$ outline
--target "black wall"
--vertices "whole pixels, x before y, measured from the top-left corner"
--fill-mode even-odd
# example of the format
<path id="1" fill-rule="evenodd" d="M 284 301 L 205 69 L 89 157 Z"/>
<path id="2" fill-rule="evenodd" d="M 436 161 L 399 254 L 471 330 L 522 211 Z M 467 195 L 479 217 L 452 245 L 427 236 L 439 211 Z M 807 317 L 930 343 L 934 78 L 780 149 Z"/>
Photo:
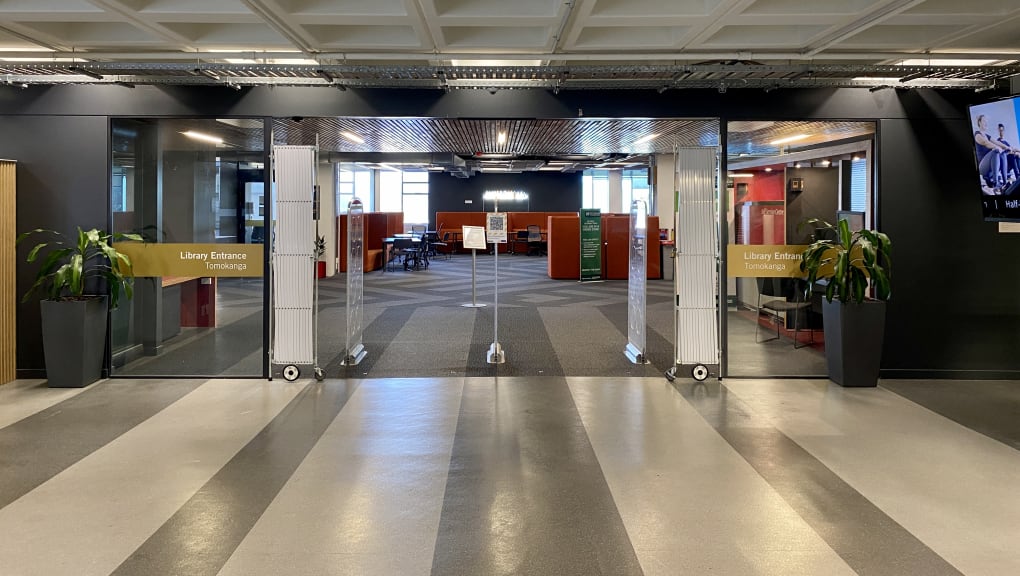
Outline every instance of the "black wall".
<path id="1" fill-rule="evenodd" d="M 17 225 L 19 233 L 39 228 L 56 230 L 64 234 L 76 234 L 76 227 L 109 229 L 109 154 L 107 117 L 79 116 L 8 117 L 0 116 L 0 157 L 17 160 Z M 34 300 L 19 306 L 17 313 L 17 363 L 19 377 L 41 377 L 44 365 L 41 341 L 39 303 Z M 16 293 L 23 294 L 32 286 L 38 265 L 19 264 Z M 18 262 L 23 263 L 28 252 L 37 242 L 25 241 L 18 249 Z"/>
<path id="2" fill-rule="evenodd" d="M 535 172 L 515 174 L 481 173 L 468 178 L 459 178 L 444 174 L 431 174 L 429 189 L 429 206 L 433 219 L 436 212 L 459 212 L 492 210 L 492 202 L 483 203 L 483 193 L 488 190 L 520 190 L 529 194 L 529 202 L 500 203 L 500 211 L 567 212 L 576 212 L 580 209 L 582 192 L 581 174 L 549 173 Z M 464 202 L 471 199 L 470 205 Z M 431 222 L 434 227 L 438 222 Z"/>
<path id="3" fill-rule="evenodd" d="M 19 160 L 18 229 L 45 227 L 73 231 L 74 226 L 106 226 L 109 218 L 107 116 L 257 116 L 417 116 L 519 118 L 598 117 L 676 117 L 730 120 L 855 119 L 880 120 L 877 141 L 878 228 L 888 233 L 894 242 L 893 300 L 890 304 L 883 366 L 886 376 L 919 375 L 1020 377 L 1020 354 L 1015 353 L 1020 325 L 1020 272 L 1014 264 L 1020 249 L 1020 236 L 997 233 L 995 224 L 982 222 L 966 105 L 998 96 L 965 91 L 825 89 L 811 90 L 733 90 L 721 95 L 714 90 L 648 91 L 500 91 L 491 96 L 487 91 L 350 90 L 342 92 L 327 88 L 255 88 L 238 91 L 220 87 L 86 86 L 0 87 L 0 156 Z M 43 366 L 36 305 L 30 303 L 19 310 L 19 375 Z M 436 192 L 434 209 L 464 209 L 455 192 Z M 34 271 L 25 265 L 19 271 L 19 289 L 29 287 Z"/>

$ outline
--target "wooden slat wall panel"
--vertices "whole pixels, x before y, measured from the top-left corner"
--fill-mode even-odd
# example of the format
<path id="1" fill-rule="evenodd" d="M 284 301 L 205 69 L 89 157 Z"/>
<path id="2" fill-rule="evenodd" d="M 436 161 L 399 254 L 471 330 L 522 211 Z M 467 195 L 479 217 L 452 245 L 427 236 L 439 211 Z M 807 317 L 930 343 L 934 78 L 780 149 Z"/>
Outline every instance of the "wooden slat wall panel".
<path id="1" fill-rule="evenodd" d="M 16 239 L 16 164 L 11 161 L 0 160 L 0 385 L 13 381 L 16 377 L 16 312 L 18 299 L 16 293 L 16 253 L 14 244 Z"/>

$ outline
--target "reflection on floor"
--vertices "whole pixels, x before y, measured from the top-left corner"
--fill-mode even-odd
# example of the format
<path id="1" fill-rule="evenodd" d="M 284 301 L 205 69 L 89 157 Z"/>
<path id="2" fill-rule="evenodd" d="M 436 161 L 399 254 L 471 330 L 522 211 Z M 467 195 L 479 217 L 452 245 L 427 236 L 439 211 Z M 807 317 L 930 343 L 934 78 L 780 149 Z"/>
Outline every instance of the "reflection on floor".
<path id="1" fill-rule="evenodd" d="M 755 315 L 732 309 L 728 314 L 728 332 L 729 376 L 748 376 L 752 377 L 766 375 L 777 377 L 793 376 L 800 377 L 820 377 L 827 374 L 823 346 L 807 346 L 795 349 L 793 340 L 785 335 L 777 339 L 764 342 L 756 342 L 755 329 Z M 759 338 L 767 338 L 775 335 L 775 328 L 762 325 Z M 803 341 L 808 335 L 801 335 Z"/>
<path id="2" fill-rule="evenodd" d="M 632 365 L 623 354 L 627 339 L 627 282 L 621 280 L 591 283 L 548 279 L 545 258 L 505 255 L 499 258 L 499 333 L 494 338 L 493 257 L 481 254 L 477 260 L 477 301 L 488 305 L 483 308 L 464 308 L 462 304 L 471 302 L 471 257 L 462 254 L 450 260 L 436 260 L 424 271 L 369 272 L 364 279 L 364 344 L 369 354 L 360 366 L 348 368 L 341 365 L 346 335 L 346 277 L 341 275 L 319 282 L 318 362 L 328 376 L 352 377 L 545 376 L 656 376 L 672 366 L 674 334 L 671 280 L 649 280 L 647 287 L 647 366 Z M 262 281 L 221 281 L 217 299 L 217 329 L 188 329 L 170 342 L 160 356 L 143 358 L 117 371 L 118 376 L 260 375 L 262 367 Z M 752 320 L 732 312 L 729 321 L 730 370 L 732 375 L 819 376 L 826 374 L 822 352 L 811 348 L 794 350 L 788 338 L 756 345 Z M 495 338 L 507 354 L 507 363 L 500 366 L 486 364 L 486 352 Z"/>
<path id="3" fill-rule="evenodd" d="M 791 379 L 691 382 L 639 377 L 481 377 L 298 380 L 105 380 L 83 390 L 46 389 L 39 380 L 0 385 L 0 534 L 0 570 L 5 576 L 180 575 L 554 575 L 558 576 L 717 574 L 726 575 L 999 575 L 1020 573 L 1020 497 L 1020 431 L 1016 425 L 1020 391 L 1016 383 L 892 381 L 872 389 L 843 389 L 822 380 Z M 978 412 L 992 415 L 974 429 Z M 953 408 L 959 398 L 967 398 L 965 410 Z"/>
<path id="4" fill-rule="evenodd" d="M 216 299 L 216 328 L 182 328 L 180 334 L 166 341 L 159 355 L 139 358 L 115 370 L 115 376 L 211 376 L 218 375 L 240 377 L 262 375 L 263 359 L 263 279 L 235 278 L 221 278 L 217 280 Z"/>

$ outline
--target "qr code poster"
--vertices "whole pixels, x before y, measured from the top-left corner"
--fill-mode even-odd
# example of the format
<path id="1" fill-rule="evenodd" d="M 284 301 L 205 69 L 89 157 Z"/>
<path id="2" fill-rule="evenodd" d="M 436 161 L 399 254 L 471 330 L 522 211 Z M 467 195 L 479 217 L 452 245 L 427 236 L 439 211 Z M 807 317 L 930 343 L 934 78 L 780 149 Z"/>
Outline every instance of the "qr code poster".
<path id="1" fill-rule="evenodd" d="M 487 213 L 486 222 L 486 234 L 488 243 L 506 243 L 508 239 L 507 228 L 507 213 Z"/>

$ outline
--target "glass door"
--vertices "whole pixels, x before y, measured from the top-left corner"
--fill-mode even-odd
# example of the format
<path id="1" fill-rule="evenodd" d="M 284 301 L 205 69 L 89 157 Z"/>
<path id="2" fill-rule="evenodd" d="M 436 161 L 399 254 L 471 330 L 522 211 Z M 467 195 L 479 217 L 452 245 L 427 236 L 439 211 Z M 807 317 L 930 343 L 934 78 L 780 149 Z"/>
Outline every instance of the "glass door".
<path id="1" fill-rule="evenodd" d="M 729 123 L 725 199 L 729 236 L 726 243 L 727 276 L 727 375 L 755 377 L 810 376 L 824 377 L 827 373 L 821 308 L 822 286 L 806 287 L 799 271 L 800 253 L 821 231 L 809 222 L 815 218 L 832 223 L 839 218 L 852 218 L 858 228 L 871 219 L 871 150 L 875 128 L 873 122 L 804 122 L 742 121 Z"/>
<path id="2" fill-rule="evenodd" d="M 111 200 L 114 232 L 139 232 L 148 242 L 128 248 L 135 271 L 134 296 L 113 312 L 112 335 L 113 374 L 117 376 L 203 376 L 262 376 L 265 353 L 263 347 L 265 294 L 263 276 L 266 209 L 263 119 L 115 119 L 111 122 L 113 149 Z"/>

